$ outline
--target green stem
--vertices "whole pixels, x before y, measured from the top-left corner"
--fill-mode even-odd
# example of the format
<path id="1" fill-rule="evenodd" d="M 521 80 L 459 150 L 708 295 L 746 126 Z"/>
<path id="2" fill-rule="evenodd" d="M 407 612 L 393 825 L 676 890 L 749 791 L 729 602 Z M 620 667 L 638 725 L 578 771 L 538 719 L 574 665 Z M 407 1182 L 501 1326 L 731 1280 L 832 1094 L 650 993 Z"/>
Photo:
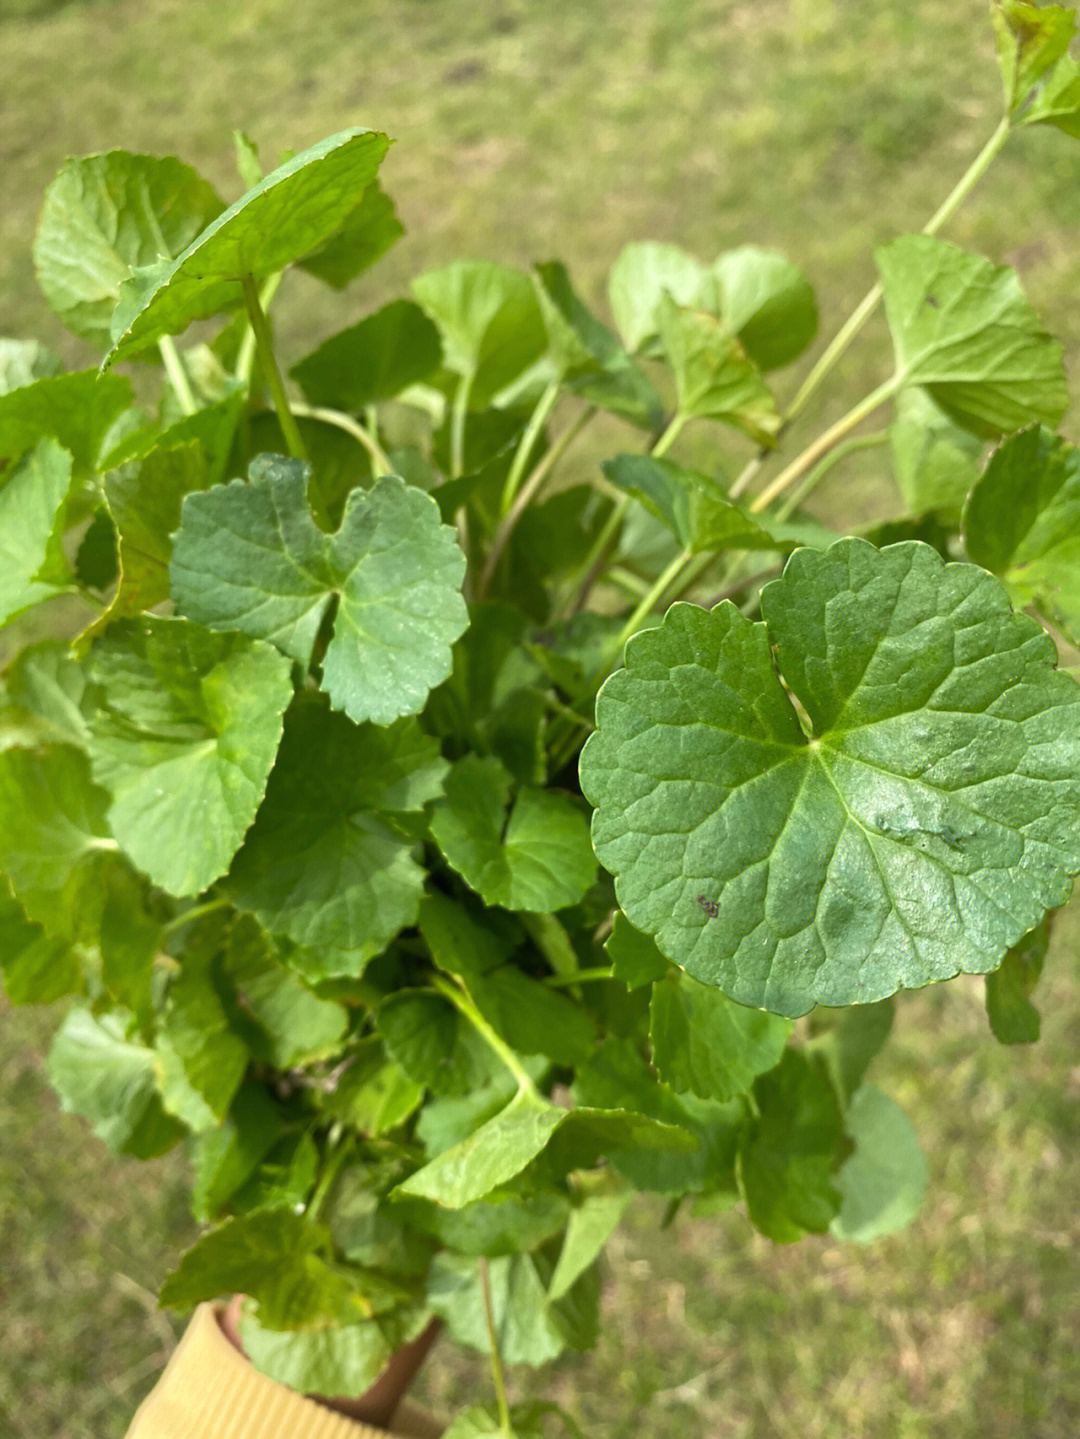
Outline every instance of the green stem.
<path id="1" fill-rule="evenodd" d="M 505 482 L 501 500 L 500 513 L 505 516 L 510 510 L 533 449 L 541 431 L 559 395 L 560 387 L 558 382 L 554 381 L 545 388 L 531 416 L 521 437 Z"/>
<path id="2" fill-rule="evenodd" d="M 775 516 L 776 520 L 786 520 L 790 515 L 827 475 L 837 465 L 850 454 L 877 447 L 889 440 L 889 430 L 880 430 L 866 435 L 852 436 L 838 444 L 805 477 L 801 484 L 792 491 L 778 508 Z"/>
<path id="3" fill-rule="evenodd" d="M 186 370 L 172 337 L 163 335 L 158 342 L 159 349 L 167 375 L 183 412 L 187 417 L 197 413 L 198 407 Z"/>
<path id="4" fill-rule="evenodd" d="M 235 372 L 236 378 L 248 387 L 250 383 L 256 351 L 255 330 L 249 325 L 239 347 Z M 283 272 L 278 272 L 269 277 L 264 284 L 259 296 L 260 308 L 265 317 L 283 278 Z"/>
<path id="5" fill-rule="evenodd" d="M 314 1222 L 318 1217 L 328 1198 L 338 1174 L 351 1147 L 351 1136 L 336 1127 L 331 1133 L 329 1152 L 324 1161 L 315 1190 L 304 1212 L 307 1220 Z"/>
<path id="6" fill-rule="evenodd" d="M 541 459 L 516 497 L 497 530 L 479 581 L 478 595 L 481 599 L 486 593 L 505 548 L 518 522 L 541 488 L 554 466 L 562 457 L 572 443 L 597 414 L 595 406 L 580 411 L 573 421 L 560 435 Z"/>
<path id="7" fill-rule="evenodd" d="M 572 609 L 575 614 L 583 609 L 592 589 L 603 569 L 608 548 L 621 526 L 632 497 L 627 493 L 621 493 L 582 566 L 584 578 L 575 598 Z M 653 458 L 661 458 L 669 449 L 688 420 L 688 416 L 680 412 L 675 414 L 648 452 Z"/>
<path id="8" fill-rule="evenodd" d="M 629 638 L 635 634 L 653 610 L 665 592 L 691 560 L 693 551 L 685 550 L 674 558 L 641 600 L 623 627 L 612 646 L 612 662 L 618 657 Z"/>
<path id="9" fill-rule="evenodd" d="M 462 985 L 436 973 L 431 976 L 432 986 L 454 1005 L 473 1026 L 517 1081 L 519 1088 L 539 1097 L 536 1087 L 531 1077 L 524 1068 L 517 1054 L 495 1031 L 480 1012 Z"/>
<path id="10" fill-rule="evenodd" d="M 378 471 L 384 474 L 394 473 L 391 463 L 376 439 L 367 429 L 349 415 L 332 408 L 293 403 L 292 412 L 296 417 L 312 419 L 338 428 L 358 441 L 370 456 Z"/>
<path id="11" fill-rule="evenodd" d="M 879 386 L 825 431 L 799 455 L 757 495 L 749 508 L 751 513 L 761 513 L 780 494 L 816 464 L 821 458 L 832 450 L 866 418 L 895 394 L 901 383 L 901 377 L 896 374 Z"/>
<path id="12" fill-rule="evenodd" d="M 494 1319 L 488 1259 L 481 1256 L 478 1264 L 485 1322 L 489 1340 L 491 1366 L 500 1426 L 503 1435 L 508 1439 L 512 1432 L 511 1419 L 506 1390 L 505 1379 Z"/>
<path id="13" fill-rule="evenodd" d="M 226 896 L 219 896 L 192 907 L 169 920 L 162 926 L 161 933 L 162 937 L 168 936 L 182 929 L 196 920 L 229 906 L 231 902 Z"/>
<path id="14" fill-rule="evenodd" d="M 578 970 L 571 974 L 546 976 L 543 982 L 549 987 L 556 988 L 573 986 L 579 983 L 592 981 L 609 980 L 614 977 L 611 967 L 596 967 Z"/>
<path id="15" fill-rule="evenodd" d="M 882 296 L 882 286 L 878 283 L 871 288 L 811 370 L 786 411 L 785 425 L 797 416 L 847 349 L 875 309 Z M 922 233 L 931 237 L 950 219 L 985 172 L 1003 146 L 1010 133 L 1010 119 L 1004 117 L 956 185 L 924 227 Z"/>
<path id="16" fill-rule="evenodd" d="M 296 459 L 307 460 L 307 453 L 295 419 L 291 411 L 275 356 L 268 323 L 260 302 L 257 286 L 252 275 L 246 273 L 242 278 L 243 290 L 259 359 L 289 453 Z"/>
<path id="17" fill-rule="evenodd" d="M 464 472 L 465 462 L 465 431 L 473 373 L 468 373 L 461 376 L 454 396 L 451 415 L 451 460 L 452 478 L 460 477 Z"/>

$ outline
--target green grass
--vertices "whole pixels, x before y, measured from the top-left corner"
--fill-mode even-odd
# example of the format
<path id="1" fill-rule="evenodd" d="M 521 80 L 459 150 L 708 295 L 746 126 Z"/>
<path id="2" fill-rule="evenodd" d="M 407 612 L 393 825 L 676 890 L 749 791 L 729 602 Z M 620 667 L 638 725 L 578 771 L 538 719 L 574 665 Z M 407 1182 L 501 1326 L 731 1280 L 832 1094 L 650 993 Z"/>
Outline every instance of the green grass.
<path id="1" fill-rule="evenodd" d="M 370 0 L 311 8 L 288 0 L 83 0 L 0 0 L 0 45 L 7 61 L 0 145 L 0 333 L 41 336 L 75 363 L 97 359 L 66 336 L 35 293 L 29 249 L 42 192 L 65 155 L 112 147 L 179 152 L 235 196 L 229 131 L 248 130 L 269 160 L 352 123 L 384 128 L 396 139 L 384 172 L 410 233 L 343 301 L 299 276 L 283 290 L 276 316 L 284 353 L 295 358 L 332 326 L 401 290 L 418 270 L 467 254 L 522 264 L 556 254 L 568 262 L 585 296 L 602 305 L 606 269 L 628 239 L 672 239 L 705 256 L 747 240 L 780 247 L 805 266 L 818 289 L 826 338 L 873 278 L 872 246 L 924 222 L 996 123 L 999 87 L 983 0 L 653 0 L 537 5 L 521 0 Z M 926 1141 L 933 1176 L 925 1212 L 908 1231 L 866 1251 L 818 1240 L 779 1250 L 754 1235 L 739 1212 L 659 1230 L 657 1207 L 643 1201 L 616 1242 L 604 1303 L 604 1341 L 596 1354 L 513 1380 L 516 1392 L 562 1398 L 599 1439 L 754 1439 L 871 1436 L 875 1439 L 1073 1439 L 1080 1430 L 1080 1225 L 1076 1219 L 1080 1019 L 1076 914 L 1060 927 L 1040 997 L 1047 1033 L 1036 1048 L 1005 1052 L 988 1037 L 976 980 L 908 998 L 877 1082 L 909 1109 Z M 147 1165 L 116 1161 L 52 1100 L 40 1061 L 51 1018 L 0 1007 L 0 1411 L 12 1439 L 117 1439 L 171 1344 L 172 1322 L 152 1310 L 151 1293 L 190 1233 L 182 1157 Z M 1018 136 L 947 234 L 1017 267 L 1075 364 L 1080 351 L 1080 146 L 1052 133 Z M 422 1378 L 430 1401 L 447 1405 L 488 1393 L 483 1364 L 444 1347 Z M 881 379 L 888 354 L 880 325 L 847 357 L 825 402 L 828 414 Z M 873 458 L 837 472 L 822 496 L 823 513 L 872 513 L 878 475 Z M 686 452 L 715 465 L 714 436 L 702 428 Z"/>

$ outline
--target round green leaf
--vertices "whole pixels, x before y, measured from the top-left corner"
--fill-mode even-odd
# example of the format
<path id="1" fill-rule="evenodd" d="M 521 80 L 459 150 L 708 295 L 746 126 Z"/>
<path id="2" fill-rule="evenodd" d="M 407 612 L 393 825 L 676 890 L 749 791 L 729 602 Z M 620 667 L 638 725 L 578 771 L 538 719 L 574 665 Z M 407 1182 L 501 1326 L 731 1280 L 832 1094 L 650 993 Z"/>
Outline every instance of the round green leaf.
<path id="1" fill-rule="evenodd" d="M 745 1003 L 795 1017 L 815 1004 L 865 1003 L 962 972 L 985 973 L 1050 909 L 1064 903 L 1080 864 L 1080 687 L 1057 670 L 1054 643 L 1031 619 L 1013 613 L 997 580 L 971 565 L 946 564 L 931 547 L 910 541 L 879 551 L 864 541 L 846 538 L 824 552 L 797 550 L 781 578 L 761 591 L 763 624 L 752 624 L 727 602 L 710 611 L 675 604 L 659 628 L 639 634 L 627 647 L 626 668 L 609 678 L 597 699 L 597 728 L 581 756 L 581 788 L 596 807 L 592 838 L 628 918 L 688 973 Z"/>
<path id="2" fill-rule="evenodd" d="M 868 1243 L 903 1227 L 913 1219 L 921 1206 L 927 1183 L 927 1166 L 916 1134 L 906 1115 L 892 1100 L 871 1086 L 863 1086 L 856 1092 L 845 1118 L 845 1128 L 856 1149 L 843 1165 L 835 1179 L 842 1198 L 840 1210 L 830 1223 L 830 1230 L 837 1239 Z"/>
<path id="3" fill-rule="evenodd" d="M 813 288 L 801 270 L 779 253 L 748 244 L 720 256 L 713 266 L 719 289 L 720 314 L 728 327 L 737 334 L 751 359 L 765 372 L 789 364 L 812 342 L 817 329 L 818 314 Z"/>
<path id="4" fill-rule="evenodd" d="M 966 427 L 981 433 L 1006 432 L 1037 420 L 1055 423 L 1068 404 L 1060 345 L 1044 331 L 1014 272 L 935 238 L 922 235 L 905 235 L 875 252 L 896 359 L 896 384 L 923 384 L 942 408 Z"/>
<path id="5" fill-rule="evenodd" d="M 132 861 L 162 888 L 177 896 L 198 894 L 225 873 L 260 804 L 281 735 L 283 711 L 293 695 L 288 662 L 271 648 L 238 635 L 218 635 L 185 621 L 148 616 L 116 626 L 92 650 L 89 751 L 95 778 L 113 795 L 108 815 L 115 837 Z"/>
<path id="6" fill-rule="evenodd" d="M 316 525 L 306 499 L 306 466 L 279 456 L 261 456 L 252 466 L 250 483 L 236 481 L 185 497 L 170 568 L 172 592 L 180 612 L 212 629 L 235 630 L 269 642 L 307 667 L 324 614 L 336 594 L 340 600 L 324 662 L 322 685 L 334 705 L 355 720 L 384 724 L 422 709 L 430 689 L 450 674 L 452 644 L 468 625 L 467 609 L 460 593 L 465 563 L 452 528 L 442 525 L 434 499 L 394 476 L 385 476 L 370 490 L 351 490 L 339 530 L 330 536 Z"/>
<path id="7" fill-rule="evenodd" d="M 34 244 L 34 258 L 39 284 L 52 309 L 77 336 L 103 344 L 109 340 L 111 319 L 123 283 L 129 280 L 134 269 L 177 258 L 226 207 L 211 185 L 175 157 L 157 157 L 118 150 L 67 161 L 47 191 Z"/>

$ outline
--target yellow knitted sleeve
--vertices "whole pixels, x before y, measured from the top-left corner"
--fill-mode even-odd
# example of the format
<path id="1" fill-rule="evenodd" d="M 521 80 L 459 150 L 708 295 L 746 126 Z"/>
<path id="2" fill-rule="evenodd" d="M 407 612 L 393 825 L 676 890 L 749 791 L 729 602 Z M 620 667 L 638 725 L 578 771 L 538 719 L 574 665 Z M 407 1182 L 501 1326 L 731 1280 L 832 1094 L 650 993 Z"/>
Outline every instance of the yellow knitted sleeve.
<path id="1" fill-rule="evenodd" d="M 260 1374 L 229 1342 L 220 1329 L 211 1304 L 199 1306 L 158 1382 L 138 1410 L 125 1439 L 389 1439 L 438 1439 L 441 1428 L 419 1409 L 403 1400 L 388 1432 L 346 1418 Z"/>

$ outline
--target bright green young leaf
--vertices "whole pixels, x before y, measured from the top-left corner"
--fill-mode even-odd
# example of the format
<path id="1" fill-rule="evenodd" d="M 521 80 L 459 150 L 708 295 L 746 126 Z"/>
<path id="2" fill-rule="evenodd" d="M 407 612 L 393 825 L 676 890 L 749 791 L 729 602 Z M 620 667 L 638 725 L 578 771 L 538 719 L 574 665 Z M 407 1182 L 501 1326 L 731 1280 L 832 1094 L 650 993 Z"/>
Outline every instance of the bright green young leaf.
<path id="1" fill-rule="evenodd" d="M 609 300 L 616 323 L 628 351 L 635 353 L 649 350 L 659 335 L 659 309 L 666 296 L 680 305 L 690 308 L 712 309 L 716 301 L 715 280 L 700 262 L 677 246 L 653 242 L 627 244 L 612 267 L 608 281 Z"/>
<path id="2" fill-rule="evenodd" d="M 697 552 L 727 549 L 776 549 L 777 540 L 727 498 L 716 481 L 701 473 L 666 460 L 644 455 L 621 454 L 601 464 L 604 474 L 617 487 L 633 495 L 674 534 L 684 548 Z"/>
<path id="3" fill-rule="evenodd" d="M 52 309 L 77 336 L 102 344 L 109 342 L 111 318 L 122 286 L 134 269 L 177 258 L 226 207 L 212 187 L 187 165 L 173 157 L 160 157 L 117 151 L 67 161 L 47 191 L 34 244 L 34 260 L 39 284 Z"/>
<path id="4" fill-rule="evenodd" d="M 404 233 L 404 228 L 397 216 L 393 202 L 375 179 L 364 191 L 359 201 L 330 240 L 297 262 L 299 267 L 337 290 L 343 288 L 382 257 Z"/>
<path id="5" fill-rule="evenodd" d="M 240 917 L 231 928 L 223 967 L 235 994 L 225 999 L 232 1027 L 257 1061 L 282 1070 L 336 1055 L 348 1024 L 348 1012 L 342 1004 L 317 996 L 278 957 L 266 937 L 250 917 Z"/>
<path id="6" fill-rule="evenodd" d="M 1032 88 L 1066 54 L 1077 20 L 1072 9 L 1056 5 L 1042 6 L 1019 0 L 994 0 L 991 12 L 998 58 L 1003 80 L 1007 113 L 1013 118 L 1021 112 Z"/>
<path id="7" fill-rule="evenodd" d="M 469 408 L 482 409 L 498 392 L 520 376 L 546 350 L 547 334 L 530 277 L 506 266 L 480 261 L 456 261 L 439 270 L 429 271 L 413 281 L 412 290 L 421 307 L 436 325 L 442 338 L 444 362 L 449 370 L 469 383 Z"/>
<path id="8" fill-rule="evenodd" d="M 1056 647 L 1039 625 L 1011 611 L 998 581 L 972 565 L 946 564 L 931 547 L 908 541 L 879 551 L 860 539 L 843 539 L 825 552 L 796 551 L 782 577 L 761 591 L 763 624 L 752 624 L 727 602 L 710 611 L 674 605 L 660 628 L 639 634 L 627 647 L 626 668 L 608 679 L 597 701 L 597 726 L 580 759 L 581 788 L 594 805 L 593 841 L 628 918 L 688 973 L 745 1004 L 796 1017 L 817 1004 L 865 1003 L 959 973 L 989 971 L 1046 910 L 1063 904 L 1080 864 L 1080 687 L 1055 669 Z M 806 733 L 784 686 L 808 716 Z"/>
<path id="9" fill-rule="evenodd" d="M 903 1110 L 873 1086 L 863 1086 L 856 1092 L 845 1119 L 845 1129 L 856 1147 L 836 1174 L 836 1186 L 841 1196 L 841 1208 L 830 1224 L 830 1232 L 839 1240 L 869 1243 L 910 1223 L 921 1207 L 927 1183 L 927 1167 L 915 1131 Z"/>
<path id="10" fill-rule="evenodd" d="M 918 386 L 908 386 L 897 396 L 894 418 L 889 430 L 893 471 L 909 516 L 920 516 L 935 510 L 953 510 L 961 504 L 977 478 L 978 460 L 982 445 L 979 439 L 953 421 L 935 402 L 926 390 Z"/>
<path id="11" fill-rule="evenodd" d="M 1067 405 L 1061 346 L 1044 331 L 1014 272 L 940 240 L 922 235 L 905 235 L 875 252 L 896 359 L 896 385 L 922 384 L 941 407 L 959 423 L 979 433 L 1009 432 L 1035 420 L 1055 423 Z"/>
<path id="12" fill-rule="evenodd" d="M 76 471 L 81 474 L 95 471 L 105 437 L 118 416 L 132 404 L 133 398 L 129 382 L 121 376 L 99 376 L 96 371 L 88 370 L 44 378 L 0 396 L 0 459 L 17 459 L 44 439 L 54 439 L 73 456 Z"/>
<path id="13" fill-rule="evenodd" d="M 723 322 L 705 311 L 682 308 L 666 294 L 657 309 L 657 322 L 664 353 L 674 373 L 679 413 L 688 418 L 709 418 L 733 425 L 762 444 L 769 444 L 781 425 L 773 396 L 739 338 Z"/>
<path id="14" fill-rule="evenodd" d="M 986 976 L 986 1007 L 991 1029 L 996 1039 L 1003 1044 L 1033 1043 L 1038 1040 L 1041 1028 L 1040 1014 L 1029 998 L 1041 975 L 1049 944 L 1051 915 L 1009 951 L 999 968 Z"/>
<path id="15" fill-rule="evenodd" d="M 963 516 L 965 547 L 969 558 L 1003 578 L 1018 609 L 1033 604 L 1074 643 L 1080 642 L 1080 451 L 1046 429 L 1032 428 L 1009 438 L 996 450 L 970 494 Z"/>
<path id="16" fill-rule="evenodd" d="M 80 992 L 83 986 L 82 966 L 67 940 L 49 937 L 39 924 L 27 918 L 20 905 L 8 893 L 6 885 L 0 882 L 0 970 L 3 974 L 4 991 L 12 1004 L 48 1004 L 67 995 Z"/>
<path id="17" fill-rule="evenodd" d="M 567 1296 L 554 1301 L 547 1290 L 551 1266 L 544 1254 L 513 1254 L 488 1261 L 488 1276 L 495 1333 L 501 1359 L 506 1363 L 547 1364 L 567 1347 L 586 1348 L 595 1341 L 595 1312 L 581 1315 Z M 490 1353 L 490 1341 L 477 1262 L 466 1256 L 447 1254 L 437 1257 L 428 1280 L 427 1300 L 432 1309 L 445 1319 L 454 1339 L 482 1353 Z M 506 1430 L 480 1430 L 474 1433 L 505 1434 Z M 522 1431 L 512 1430 L 510 1439 Z"/>
<path id="18" fill-rule="evenodd" d="M 271 648 L 235 634 L 219 635 L 185 621 L 148 616 L 113 627 L 94 647 L 90 661 L 89 751 L 95 777 L 113 796 L 108 818 L 116 839 L 134 863 L 158 885 L 176 896 L 197 894 L 226 872 L 261 802 L 282 731 L 282 715 L 293 694 L 287 661 Z"/>
<path id="19" fill-rule="evenodd" d="M 452 768 L 446 781 L 444 798 L 435 805 L 430 830 L 445 859 L 487 903 L 514 910 L 555 911 L 577 903 L 592 885 L 596 870 L 588 838 L 588 827 L 583 814 L 568 793 L 522 787 L 507 814 L 510 776 L 498 760 L 469 754 Z"/>
<path id="20" fill-rule="evenodd" d="M 395 1193 L 423 1197 L 453 1210 L 475 1202 L 519 1174 L 544 1151 L 558 1133 L 559 1167 L 563 1173 L 593 1164 L 602 1153 L 635 1147 L 677 1151 L 694 1147 L 690 1138 L 678 1127 L 621 1109 L 559 1109 L 532 1090 L 520 1089 L 507 1106 L 452 1147 L 444 1150 L 400 1185 Z"/>
<path id="21" fill-rule="evenodd" d="M 750 245 L 722 254 L 712 266 L 719 292 L 719 312 L 726 326 L 738 336 L 751 360 L 764 372 L 790 364 L 812 342 L 819 322 L 813 289 L 801 270 L 779 253 Z"/>
<path id="22" fill-rule="evenodd" d="M 406 720 L 387 728 L 360 726 L 313 703 L 290 715 L 264 803 L 231 869 L 229 884 L 238 906 L 253 913 L 269 934 L 284 936 L 310 951 L 312 977 L 356 973 L 404 927 L 415 922 L 425 874 L 412 856 L 413 840 L 393 819 L 395 813 L 417 812 L 440 793 L 446 767 L 435 741 L 422 734 L 414 721 Z"/>
<path id="23" fill-rule="evenodd" d="M 1016 118 L 1014 123 L 1026 125 L 1047 124 L 1075 138 L 1080 138 L 1080 64 L 1069 55 L 1063 55 L 1051 73 L 1037 90 L 1032 100 Z"/>
<path id="24" fill-rule="evenodd" d="M 329 1250 L 329 1233 L 320 1225 L 289 1210 L 275 1210 L 230 1219 L 198 1240 L 164 1282 L 159 1296 L 162 1306 L 182 1308 L 233 1293 L 243 1293 L 258 1302 L 261 1319 L 268 1327 L 284 1329 L 299 1328 L 321 1321 L 356 1322 L 367 1317 L 366 1305 L 350 1283 L 346 1271 L 320 1257 Z"/>
<path id="25" fill-rule="evenodd" d="M 251 483 L 237 481 L 186 497 L 170 567 L 172 592 L 181 613 L 213 629 L 235 630 L 270 642 L 306 668 L 329 605 L 337 597 L 333 634 L 323 662 L 322 686 L 335 706 L 355 720 L 384 724 L 421 709 L 431 688 L 450 673 L 451 645 L 467 625 L 467 610 L 459 592 L 466 563 L 451 529 L 441 524 L 435 501 L 392 475 L 382 478 L 370 492 L 358 488 L 349 495 L 340 529 L 330 536 L 316 526 L 306 498 L 306 466 L 279 456 L 261 456 L 251 466 Z"/>
<path id="26" fill-rule="evenodd" d="M 390 143 L 384 134 L 354 128 L 332 135 L 283 164 L 218 217 L 176 258 L 141 268 L 124 286 L 111 325 L 112 346 L 103 362 L 106 367 L 169 334 L 178 334 L 194 320 L 243 304 L 240 282 L 246 275 L 258 281 L 322 248 L 346 225 L 376 173 Z"/>
<path id="27" fill-rule="evenodd" d="M 549 1286 L 549 1297 L 556 1300 L 568 1293 L 579 1277 L 590 1268 L 619 1224 L 631 1197 L 627 1192 L 607 1194 L 603 1192 L 587 1196 L 572 1210 L 558 1262 Z"/>
<path id="28" fill-rule="evenodd" d="M 653 985 L 651 1008 L 650 1039 L 654 1064 L 661 1079 L 677 1091 L 693 1093 L 701 1098 L 724 1102 L 747 1092 L 757 1077 L 773 1068 L 779 1061 L 792 1030 L 791 1022 L 758 1009 L 748 1009 L 719 992 L 677 972 Z"/>
<path id="29" fill-rule="evenodd" d="M 66 505 L 72 486 L 72 462 L 70 454 L 54 440 L 43 440 L 19 463 L 0 476 L 0 624 L 5 624 L 33 606 L 74 589 L 74 578 L 64 575 L 66 567 L 59 547 L 66 520 Z"/>
<path id="30" fill-rule="evenodd" d="M 651 937 L 634 928 L 621 912 L 615 914 L 612 932 L 604 947 L 611 962 L 613 975 L 623 981 L 630 990 L 661 980 L 668 970 L 670 962 L 660 953 Z"/>
<path id="31" fill-rule="evenodd" d="M 791 1243 L 807 1233 L 825 1233 L 840 1207 L 841 1195 L 833 1178 L 843 1137 L 843 1122 L 837 1098 L 822 1069 L 797 1051 L 787 1050 L 779 1066 L 758 1080 L 754 1090 L 757 1112 L 740 1139 L 738 1169 L 739 1184 L 753 1225 L 776 1243 Z"/>
<path id="32" fill-rule="evenodd" d="M 428 379 L 441 363 L 441 348 L 438 330 L 417 304 L 404 300 L 394 300 L 353 326 L 338 331 L 290 370 L 311 403 L 359 413 L 366 406 L 395 397 L 410 386 Z"/>
<path id="33" fill-rule="evenodd" d="M 87 1119 L 97 1136 L 117 1151 L 140 1158 L 150 1158 L 173 1146 L 183 1131 L 163 1110 L 156 1085 L 157 1060 L 154 1051 L 129 1035 L 121 1010 L 95 1017 L 86 1009 L 76 1008 L 69 1013 L 54 1038 L 48 1061 L 48 1073 L 65 1109 Z"/>
<path id="34" fill-rule="evenodd" d="M 654 430 L 663 422 L 663 407 L 661 398 L 612 333 L 594 317 L 573 290 L 566 267 L 557 261 L 534 266 L 534 281 L 549 340 L 550 351 L 561 380 L 585 401 L 620 415 L 643 428 Z"/>

